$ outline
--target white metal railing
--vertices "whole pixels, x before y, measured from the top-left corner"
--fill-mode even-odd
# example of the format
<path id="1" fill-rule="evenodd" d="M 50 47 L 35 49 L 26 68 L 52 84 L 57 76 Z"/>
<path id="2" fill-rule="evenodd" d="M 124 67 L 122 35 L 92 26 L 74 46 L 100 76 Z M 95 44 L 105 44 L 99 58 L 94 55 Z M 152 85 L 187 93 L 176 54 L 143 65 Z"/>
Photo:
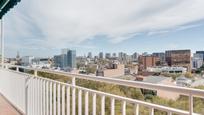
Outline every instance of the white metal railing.
<path id="1" fill-rule="evenodd" d="M 127 104 L 131 104 L 135 106 L 134 107 L 135 115 L 138 115 L 140 106 L 148 107 L 150 111 L 150 115 L 154 115 L 154 110 L 159 110 L 164 111 L 171 115 L 175 113 L 181 115 L 193 115 L 193 97 L 197 97 L 204 98 L 204 92 L 203 90 L 187 88 L 162 85 L 158 85 L 147 83 L 132 81 L 122 80 L 110 78 L 94 76 L 75 74 L 68 73 L 62 72 L 57 72 L 49 70 L 40 70 L 11 65 L 6 65 L 5 68 L 0 70 L 0 92 L 20 110 L 24 113 L 28 115 L 74 115 L 87 115 L 90 113 L 94 115 L 98 114 L 105 115 L 105 107 L 106 99 L 109 98 L 111 99 L 110 103 L 111 107 L 111 115 L 115 115 L 115 107 L 116 101 L 121 102 L 121 114 L 126 115 Z M 139 88 L 143 88 L 153 90 L 167 90 L 173 92 L 177 92 L 189 96 L 189 111 L 185 111 L 173 108 L 163 106 L 142 101 L 120 96 L 104 92 L 94 90 L 78 86 L 74 83 L 76 78 L 83 79 L 98 81 Z M 68 76 L 72 78 L 72 84 L 63 83 L 58 81 L 40 77 L 37 77 L 38 71 L 51 73 Z M 25 73 L 18 72 L 19 68 L 34 70 L 34 75 L 30 75 Z M 100 97 L 100 111 L 97 111 L 96 106 L 98 103 L 96 98 Z M 16 71 L 7 69 L 8 66 L 12 67 L 16 67 Z M 89 102 L 90 96 L 92 99 L 92 106 Z M 84 104 L 84 108 L 83 105 L 83 94 L 85 95 Z M 91 106 L 93 109 L 89 110 Z"/>

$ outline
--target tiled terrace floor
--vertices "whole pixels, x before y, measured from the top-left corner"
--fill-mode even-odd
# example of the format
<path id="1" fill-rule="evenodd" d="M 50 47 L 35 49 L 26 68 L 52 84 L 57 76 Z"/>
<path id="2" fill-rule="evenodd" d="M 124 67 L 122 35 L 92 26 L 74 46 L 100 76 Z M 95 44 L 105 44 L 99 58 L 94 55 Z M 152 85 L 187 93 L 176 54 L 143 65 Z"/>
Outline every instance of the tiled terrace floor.
<path id="1" fill-rule="evenodd" d="M 23 115 L 20 113 L 8 102 L 7 101 L 0 93 L 0 115 Z"/>

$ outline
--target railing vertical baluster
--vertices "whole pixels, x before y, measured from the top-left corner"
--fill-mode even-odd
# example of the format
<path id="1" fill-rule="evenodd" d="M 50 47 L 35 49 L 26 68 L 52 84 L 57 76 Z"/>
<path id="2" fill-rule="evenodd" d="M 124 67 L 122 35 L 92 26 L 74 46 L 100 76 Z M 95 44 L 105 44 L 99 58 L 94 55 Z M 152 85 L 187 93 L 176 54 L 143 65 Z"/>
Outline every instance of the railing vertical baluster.
<path id="1" fill-rule="evenodd" d="M 93 111 L 92 115 L 96 115 L 96 93 L 93 93 L 93 99 L 92 110 L 93 108 L 92 113 Z"/>
<path id="2" fill-rule="evenodd" d="M 105 96 L 103 94 L 101 97 L 101 115 L 105 115 Z"/>
<path id="3" fill-rule="evenodd" d="M 34 99 L 33 95 L 34 96 L 33 88 L 34 90 L 33 85 L 33 78 L 32 76 L 31 83 L 31 89 L 30 87 L 31 91 L 30 97 L 31 99 L 31 103 L 30 110 L 31 108 L 30 112 L 31 110 L 31 115 L 35 115 L 33 113 L 34 111 L 33 107 L 34 108 L 33 104 L 34 102 L 33 97 Z"/>
<path id="4" fill-rule="evenodd" d="M 37 78 L 34 78 L 35 85 L 34 88 L 34 97 L 35 95 L 34 100 L 34 107 L 35 107 L 34 111 L 34 115 L 37 114 L 38 114 L 38 89 Z M 37 76 L 37 73 L 36 75 L 34 70 L 34 76 Z"/>
<path id="5" fill-rule="evenodd" d="M 36 88 L 36 78 L 34 78 L 34 87 L 33 85 L 34 91 L 34 115 L 38 114 L 37 113 L 37 99 L 36 101 L 37 96 L 36 93 L 37 95 L 36 91 L 37 93 Z"/>
<path id="6" fill-rule="evenodd" d="M 75 98 L 76 94 L 76 90 L 75 87 L 73 87 L 72 90 L 72 115 L 75 115 L 76 113 L 76 105 L 75 100 L 76 102 L 76 96 Z M 75 85 L 75 84 L 76 80 L 75 82 L 76 78 L 74 76 L 72 79 L 72 86 L 76 86 Z"/>
<path id="7" fill-rule="evenodd" d="M 29 96 L 27 97 L 29 97 L 28 101 L 29 101 L 28 107 L 29 113 L 29 115 L 32 115 L 32 77 L 30 78 L 29 87 Z"/>
<path id="8" fill-rule="evenodd" d="M 123 101 L 122 104 L 122 115 L 126 115 L 126 101 Z"/>
<path id="9" fill-rule="evenodd" d="M 15 103 L 16 102 L 15 104 L 19 105 L 19 101 L 21 101 L 19 98 L 19 88 L 16 87 L 19 87 L 18 80 L 19 79 L 15 79 L 16 83 L 15 81 L 16 86 L 15 89 L 17 95 L 16 96 L 15 95 L 16 99 Z M 18 92 L 18 93 L 17 94 L 17 92 Z"/>
<path id="10" fill-rule="evenodd" d="M 70 115 L 70 109 L 71 111 L 70 106 L 70 87 L 67 87 L 66 95 L 67 97 L 67 103 L 66 101 L 67 107 L 67 111 L 66 109 L 67 115 Z"/>
<path id="11" fill-rule="evenodd" d="M 52 115 L 53 108 L 51 107 L 53 106 L 52 101 L 53 100 L 52 95 L 53 91 L 52 93 L 53 88 L 52 85 L 53 85 L 51 81 L 50 84 L 50 91 L 49 89 L 50 93 L 49 91 L 50 95 L 50 106 L 49 104 L 50 108 L 49 111 L 50 109 L 50 115 Z"/>
<path id="12" fill-rule="evenodd" d="M 40 99 L 41 107 L 40 105 L 41 110 L 41 114 L 39 115 L 43 115 L 43 80 L 41 78 L 40 83 Z"/>
<path id="13" fill-rule="evenodd" d="M 65 115 L 65 85 L 62 85 L 62 97 L 61 95 L 62 99 L 62 115 Z"/>
<path id="14" fill-rule="evenodd" d="M 34 106 L 33 105 L 34 101 L 34 97 L 33 99 L 34 95 L 33 88 L 34 90 L 33 85 L 33 77 L 31 80 L 31 89 L 30 87 L 31 90 L 30 99 L 31 97 L 30 104 L 31 102 L 30 106 L 31 110 L 29 111 L 31 111 L 31 115 L 35 115 L 33 114 L 34 110 Z"/>
<path id="15" fill-rule="evenodd" d="M 168 112 L 168 115 L 172 115 L 172 112 Z"/>
<path id="16" fill-rule="evenodd" d="M 135 113 L 134 112 L 135 115 L 139 115 L 139 104 L 135 104 L 134 107 L 134 111 Z"/>
<path id="17" fill-rule="evenodd" d="M 25 92 L 25 101 L 26 99 L 25 106 L 25 113 L 26 115 L 30 115 L 30 99 L 31 101 L 30 96 L 30 79 L 25 82 L 25 86 L 27 86 L 27 97 L 26 94 L 26 89 Z M 27 77 L 27 79 L 28 79 L 28 78 Z"/>
<path id="18" fill-rule="evenodd" d="M 115 98 L 111 98 L 111 115 L 115 115 Z"/>
<path id="19" fill-rule="evenodd" d="M 46 85 L 46 115 L 49 115 L 49 82 L 47 80 Z"/>
<path id="20" fill-rule="evenodd" d="M 54 83 L 53 90 L 53 115 L 56 115 L 56 83 Z"/>
<path id="21" fill-rule="evenodd" d="M 82 90 L 79 89 L 78 94 L 78 115 L 82 115 Z"/>
<path id="22" fill-rule="evenodd" d="M 150 108 L 150 115 L 154 115 L 154 108 Z"/>
<path id="23" fill-rule="evenodd" d="M 35 86 L 36 90 L 36 96 L 37 94 L 36 99 L 36 104 L 37 114 L 39 115 L 40 113 L 39 108 L 40 110 L 39 103 L 40 103 L 39 100 L 39 80 L 40 79 L 36 78 L 36 88 Z"/>
<path id="24" fill-rule="evenodd" d="M 14 103 L 18 105 L 19 101 L 19 94 L 18 96 L 19 92 L 18 90 L 20 90 L 16 87 L 20 86 L 18 84 L 18 82 L 15 82 L 15 87 L 14 87 L 17 95 L 15 96 L 16 98 L 15 102 L 17 103 Z M 16 78 L 15 78 L 15 81 L 19 80 Z"/>
<path id="25" fill-rule="evenodd" d="M 85 93 L 85 115 L 88 115 L 89 113 L 89 92 L 87 90 Z"/>
<path id="26" fill-rule="evenodd" d="M 18 97 L 19 102 L 18 105 L 22 107 L 23 107 L 23 104 L 25 104 L 25 96 L 23 100 L 22 101 L 23 94 L 22 90 L 26 91 L 24 90 L 26 89 L 20 88 L 18 88 L 18 94 L 19 92 Z M 21 86 L 23 86 L 23 83 L 19 82 L 22 80 L 18 79 L 18 87 Z M 24 93 L 25 95 L 25 92 Z"/>
<path id="27" fill-rule="evenodd" d="M 43 79 L 39 78 L 39 85 L 38 83 L 39 87 L 38 85 L 39 89 L 38 93 L 39 95 L 38 94 L 39 97 L 39 115 L 42 115 L 42 84 L 41 86 L 42 82 L 42 80 Z"/>
<path id="28" fill-rule="evenodd" d="M 47 81 L 43 80 L 43 115 L 46 115 L 46 82 Z"/>
<path id="29" fill-rule="evenodd" d="M 60 101 L 61 103 L 60 96 L 60 84 L 58 84 L 58 88 L 57 92 L 58 96 L 57 94 L 58 101 L 57 99 L 58 106 L 57 111 L 58 114 L 56 115 L 60 115 L 61 113 L 60 108 L 61 110 L 61 106 L 59 105 L 61 105 Z"/>
<path id="30" fill-rule="evenodd" d="M 193 95 L 191 93 L 189 96 L 189 115 L 193 115 Z"/>
<path id="31" fill-rule="evenodd" d="M 42 112 L 42 106 L 41 108 L 42 104 L 41 95 L 42 97 L 41 88 L 41 79 L 39 77 L 38 81 L 38 85 L 39 89 L 38 87 L 38 92 L 39 96 L 38 94 L 39 98 L 39 115 L 42 115 L 41 110 Z"/>

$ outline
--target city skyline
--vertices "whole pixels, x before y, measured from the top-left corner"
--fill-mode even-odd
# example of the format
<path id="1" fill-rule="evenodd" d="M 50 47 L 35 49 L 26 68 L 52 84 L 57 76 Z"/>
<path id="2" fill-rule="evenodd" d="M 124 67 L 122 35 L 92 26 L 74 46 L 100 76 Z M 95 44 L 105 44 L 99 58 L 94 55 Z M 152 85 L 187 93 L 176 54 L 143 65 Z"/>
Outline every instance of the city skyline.
<path id="1" fill-rule="evenodd" d="M 146 56 L 154 56 L 159 57 L 158 54 L 165 54 L 166 52 L 167 51 L 181 51 L 190 50 L 190 54 L 192 54 L 189 56 L 193 57 L 195 53 L 196 54 L 197 54 L 201 52 L 202 52 L 203 54 L 204 50 L 197 50 L 192 52 L 192 50 L 190 49 L 168 49 L 170 50 L 161 51 L 145 52 L 137 52 L 137 51 L 129 53 L 121 51 L 117 52 L 98 52 L 94 53 L 89 51 L 90 52 L 85 52 L 84 54 L 80 55 L 78 54 L 77 56 L 77 50 L 72 49 L 68 48 L 63 48 L 61 49 L 56 53 L 52 55 L 48 56 L 30 55 L 20 54 L 20 52 L 18 51 L 15 53 L 17 54 L 12 57 L 6 57 L 9 58 L 13 58 L 22 57 L 31 56 L 31 57 L 33 56 L 39 58 L 52 58 L 57 55 L 63 55 L 61 54 L 63 49 L 65 49 L 72 50 L 76 52 L 76 56 L 79 57 L 94 58 L 95 58 L 95 56 L 99 58 L 101 58 L 101 56 L 104 58 L 106 58 L 106 55 L 110 55 L 110 57 L 119 57 L 121 53 L 126 55 L 129 56 L 133 56 L 137 54 L 139 57 L 140 55 L 143 56 L 141 55 Z"/>
<path id="2" fill-rule="evenodd" d="M 59 52 L 63 48 L 68 48 L 76 50 L 78 55 L 83 55 L 88 53 L 86 52 L 93 52 L 94 56 L 100 52 L 125 52 L 129 54 L 136 52 L 140 53 L 145 52 L 164 52 L 165 50 L 178 49 L 191 49 L 193 53 L 198 50 L 204 50 L 203 45 L 204 22 L 203 7 L 202 5 L 204 1 L 198 0 L 179 1 L 177 0 L 161 1 L 155 4 L 151 1 L 124 1 L 120 3 L 116 1 L 99 1 L 95 3 L 91 0 L 87 1 L 82 4 L 78 3 L 84 1 L 67 1 L 61 0 L 62 2 L 53 1 L 51 2 L 35 0 L 30 1 L 24 1 L 12 11 L 4 17 L 5 37 L 5 52 L 7 57 L 15 57 L 17 51 L 24 55 L 31 55 L 43 57 L 49 57 Z M 101 10 L 100 8 L 106 8 L 108 11 Z M 67 8 L 66 4 L 70 4 L 70 8 Z M 120 10 L 123 5 L 126 9 Z M 51 6 L 55 6 L 53 10 Z M 46 4 L 46 10 L 44 7 Z M 142 6 L 137 8 L 136 6 Z M 14 27 L 10 25 L 16 25 Z"/>

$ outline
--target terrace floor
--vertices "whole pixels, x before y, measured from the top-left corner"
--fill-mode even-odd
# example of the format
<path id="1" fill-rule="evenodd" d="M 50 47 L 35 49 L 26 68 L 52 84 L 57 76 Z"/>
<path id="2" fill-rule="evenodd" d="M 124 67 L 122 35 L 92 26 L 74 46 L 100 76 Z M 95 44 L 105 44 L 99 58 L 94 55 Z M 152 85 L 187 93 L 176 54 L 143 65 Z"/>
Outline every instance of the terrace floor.
<path id="1" fill-rule="evenodd" d="M 0 115 L 23 115 L 15 109 L 4 97 L 0 94 Z"/>

